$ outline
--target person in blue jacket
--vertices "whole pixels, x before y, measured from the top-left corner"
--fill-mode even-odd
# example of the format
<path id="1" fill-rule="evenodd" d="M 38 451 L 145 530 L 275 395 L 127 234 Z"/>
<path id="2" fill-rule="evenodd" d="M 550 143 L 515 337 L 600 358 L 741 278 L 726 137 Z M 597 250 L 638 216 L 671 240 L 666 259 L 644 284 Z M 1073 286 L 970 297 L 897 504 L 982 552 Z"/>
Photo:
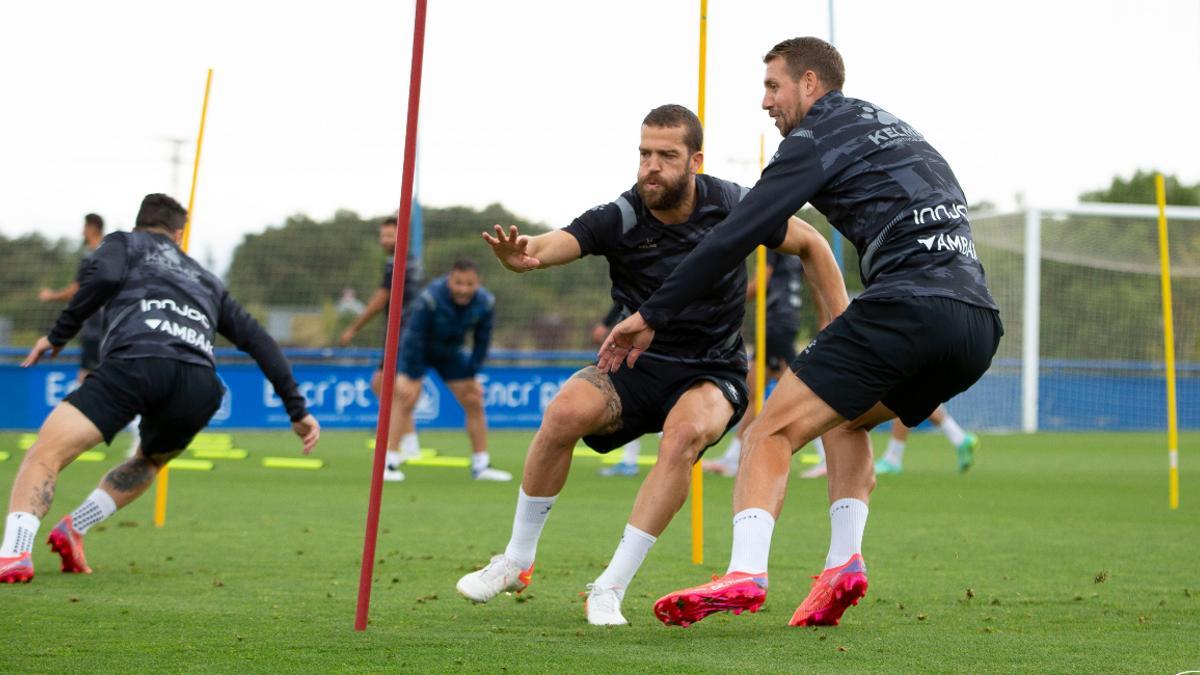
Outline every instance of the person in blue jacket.
<path id="1" fill-rule="evenodd" d="M 492 467 L 487 446 L 487 427 L 483 404 L 483 388 L 475 378 L 487 357 L 494 321 L 495 297 L 481 285 L 477 263 L 464 258 L 455 261 L 449 274 L 433 280 L 413 303 L 401 336 L 397 379 L 393 403 L 394 424 L 408 419 L 410 425 L 422 391 L 422 381 L 427 370 L 432 369 L 439 374 L 465 412 L 467 433 L 472 445 L 472 477 L 477 480 L 508 481 L 512 479 L 511 473 Z M 472 337 L 471 350 L 465 347 L 467 335 Z"/>

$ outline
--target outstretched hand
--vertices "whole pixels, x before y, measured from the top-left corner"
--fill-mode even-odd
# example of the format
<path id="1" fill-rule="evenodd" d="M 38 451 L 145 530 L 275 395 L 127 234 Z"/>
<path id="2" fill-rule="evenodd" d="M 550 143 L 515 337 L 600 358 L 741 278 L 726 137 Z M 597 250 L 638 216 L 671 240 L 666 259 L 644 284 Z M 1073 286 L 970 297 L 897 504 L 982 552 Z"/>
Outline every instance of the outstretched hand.
<path id="1" fill-rule="evenodd" d="M 300 438 L 303 444 L 303 453 L 308 456 L 317 444 L 320 436 L 320 426 L 318 421 L 310 414 L 300 420 L 293 422 L 292 425 L 293 432 Z"/>
<path id="2" fill-rule="evenodd" d="M 61 346 L 56 346 L 49 342 L 48 337 L 42 336 L 37 341 L 27 356 L 21 363 L 21 367 L 29 367 L 37 364 L 42 357 L 46 352 L 50 352 L 51 357 L 57 356 L 62 348 Z"/>
<path id="3" fill-rule="evenodd" d="M 525 235 L 520 235 L 516 225 L 510 226 L 507 236 L 501 224 L 494 225 L 495 237 L 485 232 L 481 234 L 483 238 L 491 247 L 494 254 L 505 268 L 518 273 L 522 273 L 537 269 L 540 265 L 540 261 L 527 253 L 529 237 Z"/>
<path id="4" fill-rule="evenodd" d="M 614 326 L 598 352 L 598 367 L 601 372 L 610 373 L 619 369 L 623 361 L 632 368 L 640 355 L 648 349 L 655 335 L 655 330 L 647 324 L 640 313 L 635 313 Z"/>

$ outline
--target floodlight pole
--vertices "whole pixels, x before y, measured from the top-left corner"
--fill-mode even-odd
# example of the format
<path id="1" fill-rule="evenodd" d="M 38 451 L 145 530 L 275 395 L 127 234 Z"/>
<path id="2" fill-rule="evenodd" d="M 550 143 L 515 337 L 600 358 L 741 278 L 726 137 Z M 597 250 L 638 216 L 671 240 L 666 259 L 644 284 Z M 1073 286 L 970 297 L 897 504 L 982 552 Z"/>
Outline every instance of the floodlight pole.
<path id="1" fill-rule="evenodd" d="M 405 275 L 408 256 L 415 164 L 416 144 L 427 0 L 416 0 L 410 79 L 408 113 L 403 162 L 401 201 L 397 216 L 397 234 L 382 374 L 380 405 L 376 434 L 370 491 L 355 623 L 355 631 L 364 631 L 367 627 L 369 606 L 377 538 L 387 440 L 394 386 Z"/>

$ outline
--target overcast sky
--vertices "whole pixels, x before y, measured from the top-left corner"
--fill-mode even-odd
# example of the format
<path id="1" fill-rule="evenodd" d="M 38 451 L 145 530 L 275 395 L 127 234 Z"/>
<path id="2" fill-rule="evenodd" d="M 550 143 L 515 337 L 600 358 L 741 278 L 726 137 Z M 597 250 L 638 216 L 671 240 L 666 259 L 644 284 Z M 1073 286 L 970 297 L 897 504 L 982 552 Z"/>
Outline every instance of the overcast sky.
<path id="1" fill-rule="evenodd" d="M 413 12 L 411 2 L 113 2 L 7 3 L 0 27 L 0 233 L 77 237 L 83 212 L 98 211 L 116 228 L 129 228 L 143 194 L 165 190 L 186 203 L 206 69 L 215 71 L 196 202 L 192 252 L 223 269 L 236 242 L 297 212 L 324 219 L 340 207 L 371 215 L 393 210 L 399 199 Z M 836 0 L 835 40 L 847 64 L 846 94 L 874 102 L 918 128 L 948 159 L 970 198 L 1012 207 L 1019 192 L 1029 204 L 1062 205 L 1135 169 L 1157 167 L 1194 183 L 1200 176 L 1200 0 L 1076 1 Z M 421 111 L 419 188 L 422 201 L 432 206 L 502 204 L 522 217 L 561 227 L 585 209 L 613 198 L 634 183 L 640 119 L 661 103 L 697 104 L 699 0 L 528 1 L 430 0 Z M 759 135 L 765 133 L 768 157 L 780 139 L 761 107 L 762 55 L 779 40 L 804 34 L 828 38 L 827 0 L 709 0 L 706 170 L 716 175 L 751 184 L 757 174 Z M 186 139 L 175 183 L 171 138 Z"/>

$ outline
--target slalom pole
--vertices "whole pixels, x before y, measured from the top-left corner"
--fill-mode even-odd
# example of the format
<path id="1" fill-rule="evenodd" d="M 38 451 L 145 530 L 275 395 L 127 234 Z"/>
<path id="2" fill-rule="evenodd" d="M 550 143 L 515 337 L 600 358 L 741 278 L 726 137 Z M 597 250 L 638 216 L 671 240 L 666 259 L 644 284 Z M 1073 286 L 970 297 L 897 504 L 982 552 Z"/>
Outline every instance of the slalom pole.
<path id="1" fill-rule="evenodd" d="M 427 0 L 416 0 L 411 65 L 407 124 L 403 160 L 403 168 L 400 206 L 397 215 L 397 235 L 385 346 L 382 383 L 371 479 L 355 624 L 355 631 L 364 631 L 367 625 L 377 538 L 387 440 L 394 386 L 404 283 L 409 247 L 409 232 L 411 223 L 417 132 Z"/>
<path id="2" fill-rule="evenodd" d="M 701 462 L 697 461 L 692 467 L 691 484 L 691 510 L 692 562 L 697 565 L 703 564 L 704 558 L 703 511 L 703 474 Z M 700 0 L 699 57 L 698 100 L 697 115 L 703 129 L 705 121 L 705 101 L 707 29 L 707 0 Z M 698 172 L 703 173 L 703 165 Z"/>
<path id="3" fill-rule="evenodd" d="M 210 67 L 207 72 L 199 129 L 193 166 L 193 173 L 181 248 L 186 254 L 189 245 L 191 225 L 193 221 L 193 212 L 207 111 L 213 71 Z M 169 464 L 163 466 L 157 475 L 154 512 L 153 520 L 156 527 L 164 527 L 168 500 L 169 476 Z"/>
<path id="4" fill-rule="evenodd" d="M 1163 312 L 1165 360 L 1167 399 L 1169 474 L 1169 507 L 1173 510 L 1179 509 L 1178 433 L 1173 318 L 1167 221 L 1165 209 L 1166 204 L 1164 176 L 1160 173 L 1155 176 L 1156 193 L 1159 212 L 1158 226 Z"/>
<path id="5" fill-rule="evenodd" d="M 755 385 L 754 408 L 756 415 L 761 412 L 765 401 L 766 365 L 766 270 L 767 264 L 765 246 L 759 245 L 756 250 L 756 287 L 755 310 Z M 759 169 L 761 174 L 764 167 L 765 137 L 760 133 Z"/>

